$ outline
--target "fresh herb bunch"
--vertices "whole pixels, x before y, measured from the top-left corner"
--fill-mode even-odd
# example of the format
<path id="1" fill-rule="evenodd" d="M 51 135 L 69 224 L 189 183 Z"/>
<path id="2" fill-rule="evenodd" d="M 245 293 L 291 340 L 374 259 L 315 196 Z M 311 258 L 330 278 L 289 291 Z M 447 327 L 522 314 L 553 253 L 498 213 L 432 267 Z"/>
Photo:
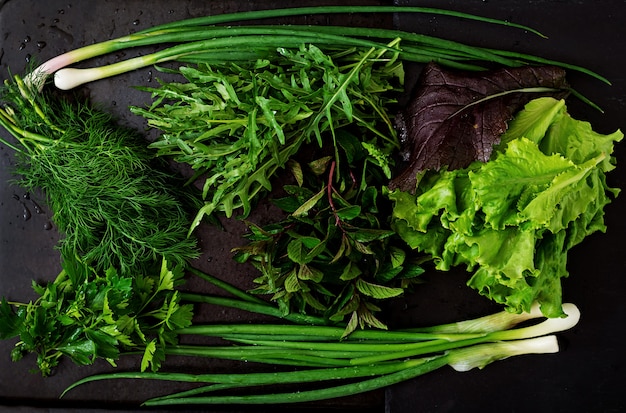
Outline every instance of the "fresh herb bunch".
<path id="1" fill-rule="evenodd" d="M 104 271 L 111 267 L 118 268 L 123 275 L 143 272 L 162 256 L 174 262 L 181 263 L 197 255 L 196 241 L 186 235 L 191 219 L 188 209 L 195 198 L 179 189 L 180 185 L 166 170 L 162 160 L 155 160 L 153 152 L 147 148 L 147 142 L 135 131 L 117 125 L 109 115 L 77 99 L 31 90 L 16 76 L 6 83 L 1 96 L 4 106 L 0 111 L 0 124 L 15 137 L 17 144 L 1 140 L 16 151 L 16 183 L 29 190 L 42 190 L 53 213 L 53 219 L 62 236 L 59 247 L 64 256 L 78 255 L 98 271 Z"/>
<path id="2" fill-rule="evenodd" d="M 193 222 L 192 230 L 204 217 L 221 210 L 229 217 L 236 208 L 243 207 L 243 215 L 247 216 L 257 192 L 271 190 L 270 178 L 305 144 L 315 138 L 321 147 L 324 135 L 333 136 L 336 128 L 350 123 L 384 137 L 393 134 L 393 126 L 385 110 L 402 80 L 402 64 L 396 60 L 398 54 L 388 49 L 350 49 L 339 52 L 325 52 L 312 44 L 295 49 L 279 48 L 273 59 L 260 59 L 249 64 L 228 62 L 223 64 L 186 66 L 175 70 L 186 78 L 186 83 L 161 83 L 160 88 L 142 88 L 152 93 L 154 103 L 148 108 L 132 108 L 133 112 L 147 118 L 149 125 L 163 132 L 151 146 L 159 155 L 171 157 L 177 162 L 189 164 L 197 173 L 192 179 L 204 177 L 203 197 L 206 201 Z"/>
<path id="3" fill-rule="evenodd" d="M 387 328 L 374 314 L 380 311 L 379 301 L 400 295 L 411 285 L 418 281 L 423 269 L 389 225 L 385 211 L 388 201 L 379 195 L 382 182 L 388 181 L 390 170 L 388 152 L 376 145 L 376 137 L 365 143 L 344 128 L 336 131 L 337 150 L 334 155 L 325 155 L 303 165 L 293 159 L 288 165 L 298 184 L 282 187 L 289 195 L 272 201 L 289 215 L 283 221 L 262 227 L 249 223 L 249 243 L 236 249 L 235 259 L 241 262 L 249 261 L 263 274 L 254 281 L 260 285 L 252 292 L 271 295 L 285 313 L 294 312 L 322 315 L 333 322 L 341 322 L 348 318 L 345 335 L 360 327 Z"/>
<path id="4" fill-rule="evenodd" d="M 180 294 L 176 289 L 183 281 L 182 265 L 173 266 L 165 261 L 148 273 L 122 276 L 114 267 L 100 273 L 76 258 L 65 257 L 62 271 L 54 281 L 44 285 L 32 284 L 39 297 L 33 303 L 10 303 L 4 299 L 0 303 L 0 339 L 20 338 L 12 352 L 12 358 L 15 362 L 31 352 L 37 355 L 37 366 L 44 376 L 50 375 L 58 364 L 62 356 L 66 356 L 79 365 L 88 365 L 98 358 L 107 359 L 113 366 L 123 351 L 143 351 L 142 369 L 157 370 L 165 356 L 165 346 L 178 342 L 175 330 L 191 325 L 192 308 L 190 304 L 180 304 Z"/>

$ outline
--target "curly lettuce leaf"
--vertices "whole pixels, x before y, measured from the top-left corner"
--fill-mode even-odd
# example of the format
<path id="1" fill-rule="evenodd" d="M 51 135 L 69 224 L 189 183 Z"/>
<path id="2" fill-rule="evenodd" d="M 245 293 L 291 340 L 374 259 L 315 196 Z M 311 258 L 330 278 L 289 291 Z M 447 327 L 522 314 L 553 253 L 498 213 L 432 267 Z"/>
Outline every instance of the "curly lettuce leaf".
<path id="1" fill-rule="evenodd" d="M 620 131 L 605 135 L 594 132 L 589 123 L 572 119 L 563 102 L 552 98 L 540 98 L 530 102 L 515 118 L 488 163 L 475 162 L 467 168 L 429 173 L 422 178 L 415 195 L 397 189 L 387 194 L 394 204 L 392 219 L 394 228 L 410 247 L 432 256 L 437 269 L 444 271 L 463 264 L 472 274 L 467 285 L 514 312 L 529 311 L 533 302 L 538 301 L 545 316 L 552 317 L 562 316 L 561 278 L 568 276 L 567 265 L 567 252 L 593 232 L 607 230 L 604 221 L 604 208 L 620 191 L 607 185 L 605 173 L 615 169 L 615 159 L 611 156 L 614 144 L 624 137 Z"/>

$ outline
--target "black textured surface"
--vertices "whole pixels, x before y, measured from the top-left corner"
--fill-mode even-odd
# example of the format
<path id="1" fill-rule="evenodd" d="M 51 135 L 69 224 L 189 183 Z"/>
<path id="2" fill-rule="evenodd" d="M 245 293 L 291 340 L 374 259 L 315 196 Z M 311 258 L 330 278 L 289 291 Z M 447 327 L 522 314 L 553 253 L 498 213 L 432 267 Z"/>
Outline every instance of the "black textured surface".
<path id="1" fill-rule="evenodd" d="M 606 209 L 607 234 L 594 234 L 570 255 L 570 277 L 563 282 L 565 301 L 577 303 L 583 315 L 578 326 L 559 335 L 562 347 L 557 355 L 525 356 L 494 363 L 481 371 L 457 373 L 447 368 L 376 393 L 314 405 L 311 409 L 353 409 L 385 412 L 616 412 L 626 410 L 623 392 L 626 382 L 623 328 L 626 308 L 623 297 L 626 292 L 624 246 L 626 200 L 623 195 Z M 298 22 L 390 25 L 485 46 L 518 50 L 589 67 L 608 77 L 614 84 L 608 87 L 583 75 L 571 73 L 569 83 L 604 109 L 603 115 L 570 98 L 569 106 L 573 116 L 590 121 L 598 131 L 608 133 L 626 126 L 626 58 L 624 54 L 626 1 L 517 1 L 513 0 L 399 1 L 395 3 L 455 9 L 529 25 L 549 36 L 545 40 L 523 31 L 441 17 L 400 15 L 394 17 L 368 16 L 302 18 Z M 70 49 L 171 20 L 200 15 L 250 9 L 304 5 L 295 1 L 157 1 L 119 0 L 104 1 L 13 0 L 0 2 L 0 79 L 6 79 L 9 70 L 20 74 L 31 60 L 41 61 Z M 55 376 L 46 380 L 28 370 L 34 366 L 32 358 L 15 364 L 8 360 L 12 342 L 0 342 L 0 410 L 31 411 L 36 408 L 64 411 L 129 410 L 147 395 L 159 394 L 162 390 L 130 382 L 113 382 L 80 388 L 60 402 L 57 397 L 68 384 L 91 373 L 110 369 L 103 363 L 81 368 L 64 362 Z M 30 280 L 51 280 L 58 272 L 58 255 L 52 248 L 58 238 L 54 229 L 44 230 L 52 215 L 47 209 L 25 221 L 22 216 L 24 207 L 33 207 L 20 188 L 9 185 L 12 151 L 0 145 L 0 295 L 25 301 L 30 295 Z M 424 325 L 473 317 L 494 310 L 494 306 L 467 289 L 463 272 L 433 278 L 414 294 L 397 301 L 390 309 L 393 326 Z M 144 102 L 146 97 L 128 86 L 151 82 L 153 75 L 149 68 L 84 87 L 93 100 L 139 129 L 141 121 L 128 115 L 127 106 Z M 226 233 L 202 233 L 202 246 L 210 251 L 198 264 L 213 274 L 245 287 L 250 278 L 230 261 L 229 248 L 239 243 L 240 224 L 228 223 Z M 611 185 L 626 188 L 625 143 L 617 145 L 618 170 L 608 177 Z M 240 320 L 242 315 L 224 310 L 217 314 L 208 311 L 207 319 Z M 229 367 L 229 363 L 208 363 L 207 367 L 217 371 Z M 215 409 L 210 411 L 261 411 L 277 409 Z M 315 1 L 308 4 L 335 4 L 335 1 Z M 385 1 L 343 3 L 392 4 Z M 120 367 L 135 368 L 136 359 Z"/>

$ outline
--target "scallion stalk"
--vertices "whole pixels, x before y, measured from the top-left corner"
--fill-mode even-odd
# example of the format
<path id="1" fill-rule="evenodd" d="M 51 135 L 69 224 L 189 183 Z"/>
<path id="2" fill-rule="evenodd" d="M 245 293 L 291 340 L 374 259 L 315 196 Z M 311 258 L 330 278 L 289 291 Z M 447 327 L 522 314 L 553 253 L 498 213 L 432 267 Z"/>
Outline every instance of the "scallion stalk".
<path id="1" fill-rule="evenodd" d="M 466 13 L 434 8 L 403 6 L 316 6 L 308 7 L 277 9 L 230 13 L 196 18 L 191 18 L 155 26 L 131 35 L 124 36 L 79 48 L 62 54 L 45 62 L 33 71 L 30 80 L 41 86 L 47 76 L 66 66 L 91 58 L 104 55 L 125 48 L 170 42 L 188 41 L 194 39 L 189 37 L 188 28 L 203 27 L 226 23 L 230 23 L 264 19 L 306 15 L 349 13 L 417 13 L 443 15 L 494 24 L 503 25 L 520 29 L 545 37 L 533 28 L 497 19 L 493 19 Z"/>
<path id="2" fill-rule="evenodd" d="M 355 395 L 390 386 L 428 373 L 450 364 L 456 371 L 465 371 L 475 367 L 481 368 L 494 361 L 501 360 L 515 355 L 553 353 L 558 351 L 558 345 L 555 335 L 537 338 L 522 340 L 513 343 L 506 342 L 468 347 L 430 358 L 407 361 L 405 369 L 363 380 L 336 386 L 331 386 L 313 390 L 282 393 L 273 392 L 260 394 L 186 397 L 164 397 L 148 400 L 143 404 L 147 406 L 185 405 L 232 404 L 277 404 L 310 402 Z"/>
<path id="3" fill-rule="evenodd" d="M 137 379 L 209 384 L 198 388 L 151 399 L 145 402 L 146 406 L 178 405 L 235 404 L 269 404 L 298 403 L 325 400 L 340 397 L 350 396 L 378 389 L 409 380 L 448 365 L 458 371 L 467 371 L 473 368 L 482 368 L 491 362 L 518 355 L 554 353 L 558 351 L 558 343 L 554 335 L 542 337 L 469 346 L 432 356 L 389 363 L 346 367 L 338 367 L 308 368 L 300 370 L 268 373 L 206 374 L 169 373 L 115 373 L 90 376 L 76 382 L 66 389 L 64 394 L 81 385 L 102 380 Z M 204 394 L 226 389 L 241 389 L 252 386 L 268 386 L 302 383 L 317 383 L 334 382 L 350 379 L 347 384 L 331 385 L 312 390 L 277 393 L 270 389 L 267 393 L 253 394 L 218 395 L 210 396 Z"/>
<path id="4" fill-rule="evenodd" d="M 253 33 L 254 41 L 247 43 L 244 49 L 294 45 L 294 39 L 283 39 L 283 35 L 296 37 L 302 43 L 324 44 L 330 46 L 361 45 L 367 47 L 380 47 L 390 39 L 400 37 L 407 47 L 402 52 L 402 57 L 408 61 L 423 62 L 434 61 L 454 67 L 477 70 L 481 67 L 463 61 L 472 60 L 500 63 L 510 67 L 534 62 L 563 66 L 586 73 L 608 83 L 606 79 L 585 68 L 519 53 L 474 47 L 430 36 L 395 30 L 332 26 L 311 26 L 299 25 L 283 26 L 261 25 L 249 27 L 223 27 L 216 24 L 302 15 L 345 13 L 419 13 L 438 14 L 519 28 L 542 36 L 539 32 L 528 27 L 501 20 L 487 18 L 470 14 L 440 9 L 403 6 L 325 6 L 253 11 L 186 19 L 153 27 L 140 32 L 76 49 L 65 53 L 47 61 L 30 73 L 26 80 L 40 89 L 50 75 L 72 64 L 119 50 L 133 47 L 171 43 L 189 44 L 181 49 L 178 45 L 148 55 L 130 59 L 126 62 L 115 63 L 100 69 L 88 69 L 84 72 L 71 71 L 59 74 L 58 85 L 62 89 L 74 87 L 82 83 L 112 76 L 142 67 L 172 60 L 208 59 L 210 61 L 218 56 L 205 53 L 219 46 L 219 38 L 226 36 L 232 40 L 247 33 Z M 262 40 L 259 36 L 270 36 Z M 207 42 L 213 38 L 217 42 Z"/>
<path id="5" fill-rule="evenodd" d="M 545 38 L 545 35 L 530 27 L 499 19 L 494 19 L 462 12 L 437 8 L 409 6 L 312 6 L 310 7 L 301 7 L 251 11 L 230 13 L 187 19 L 160 25 L 145 30 L 139 33 L 149 33 L 160 30 L 183 27 L 212 25 L 245 21 L 300 16 L 305 15 L 328 14 L 371 13 L 415 13 L 440 15 L 478 21 L 492 24 L 508 26 L 530 32 Z"/>

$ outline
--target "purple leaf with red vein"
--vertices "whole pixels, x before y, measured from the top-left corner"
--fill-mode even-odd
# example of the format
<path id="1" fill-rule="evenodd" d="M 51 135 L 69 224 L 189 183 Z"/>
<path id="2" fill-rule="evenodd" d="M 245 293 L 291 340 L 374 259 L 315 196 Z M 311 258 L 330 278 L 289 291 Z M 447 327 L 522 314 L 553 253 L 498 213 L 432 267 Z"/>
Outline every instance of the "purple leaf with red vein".
<path id="1" fill-rule="evenodd" d="M 489 161 L 493 146 L 499 143 L 500 137 L 507 129 L 507 123 L 517 111 L 532 99 L 542 96 L 565 97 L 569 91 L 564 69 L 551 66 L 508 68 L 482 72 L 462 72 L 442 68 L 436 64 L 432 63 L 426 66 L 420 77 L 416 91 L 410 103 L 396 117 L 396 127 L 399 132 L 408 164 L 405 169 L 390 182 L 389 188 L 413 192 L 417 184 L 417 175 L 424 170 L 457 169 L 464 168 L 476 160 L 484 162 Z M 538 92 L 521 91 L 530 88 L 540 88 Z"/>

